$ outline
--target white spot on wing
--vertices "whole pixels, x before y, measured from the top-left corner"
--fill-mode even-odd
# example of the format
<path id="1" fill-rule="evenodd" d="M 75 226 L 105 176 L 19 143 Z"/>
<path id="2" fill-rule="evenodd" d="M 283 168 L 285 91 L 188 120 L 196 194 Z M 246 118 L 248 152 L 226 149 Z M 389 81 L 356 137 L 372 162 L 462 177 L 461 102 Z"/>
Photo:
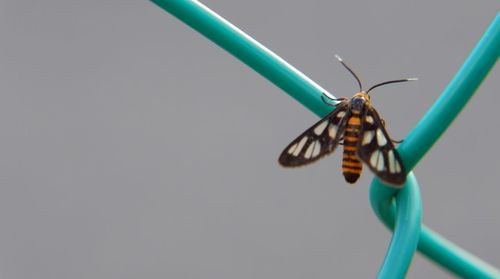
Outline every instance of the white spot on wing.
<path id="1" fill-rule="evenodd" d="M 401 167 L 398 161 L 396 159 L 395 162 L 395 168 L 397 173 L 401 172 Z"/>
<path id="2" fill-rule="evenodd" d="M 314 129 L 314 133 L 317 135 L 321 135 L 327 126 L 329 121 L 325 120 Z"/>
<path id="3" fill-rule="evenodd" d="M 374 122 L 374 120 L 372 116 L 366 116 L 366 120 L 365 118 L 366 122 L 368 122 L 369 124 L 373 124 Z"/>
<path id="4" fill-rule="evenodd" d="M 328 129 L 328 131 L 330 138 L 334 139 L 336 136 L 337 130 L 337 126 L 335 126 L 331 124 L 329 124 Z"/>
<path id="5" fill-rule="evenodd" d="M 314 157 L 318 156 L 320 152 L 321 148 L 321 145 L 319 141 L 317 140 L 314 145 L 314 149 L 312 155 Z"/>
<path id="6" fill-rule="evenodd" d="M 396 172 L 396 168 L 395 164 L 396 162 L 394 152 L 395 151 L 391 150 L 388 152 L 388 156 L 389 170 L 391 173 L 395 173 Z"/>
<path id="7" fill-rule="evenodd" d="M 370 165 L 377 170 L 380 171 L 384 170 L 384 161 L 382 152 L 378 150 L 375 150 L 372 154 L 370 158 Z"/>
<path id="8" fill-rule="evenodd" d="M 377 142 L 379 146 L 385 146 L 383 145 L 387 144 L 387 140 L 384 135 L 381 129 L 380 128 L 376 130 L 377 138 Z"/>
<path id="9" fill-rule="evenodd" d="M 375 132 L 373 131 L 366 131 L 363 136 L 362 143 L 360 144 L 365 145 L 366 145 L 370 143 L 372 140 L 374 136 Z"/>
<path id="10" fill-rule="evenodd" d="M 309 159 L 311 156 L 313 152 L 314 147 L 314 143 L 312 144 L 310 144 L 307 149 L 304 155 L 304 158 Z"/>
<path id="11" fill-rule="evenodd" d="M 287 152 L 289 153 L 287 154 L 292 154 L 297 147 L 298 145 L 298 143 L 296 143 L 290 147 Z"/>
<path id="12" fill-rule="evenodd" d="M 294 150 L 292 155 L 294 156 L 298 156 L 306 142 L 307 142 L 308 137 L 306 136 L 304 136 L 300 141 L 298 144 L 297 148 Z"/>
<path id="13" fill-rule="evenodd" d="M 377 170 L 379 171 L 383 171 L 385 169 L 384 165 L 384 161 L 382 152 L 379 152 L 378 160 L 377 165 Z"/>
<path id="14" fill-rule="evenodd" d="M 370 165 L 374 168 L 376 168 L 378 159 L 380 152 L 379 150 L 375 150 L 370 157 Z"/>
<path id="15" fill-rule="evenodd" d="M 337 116 L 338 118 L 342 118 L 345 114 L 345 111 L 342 111 L 338 113 Z"/>

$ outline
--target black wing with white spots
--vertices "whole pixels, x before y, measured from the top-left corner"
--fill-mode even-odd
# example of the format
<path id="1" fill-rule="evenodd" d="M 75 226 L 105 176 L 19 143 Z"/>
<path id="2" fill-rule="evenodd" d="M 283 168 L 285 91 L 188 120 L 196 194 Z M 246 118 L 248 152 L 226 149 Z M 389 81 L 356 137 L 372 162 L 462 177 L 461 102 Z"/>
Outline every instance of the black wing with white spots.
<path id="1" fill-rule="evenodd" d="M 399 188 L 405 183 L 406 177 L 406 171 L 399 155 L 395 148 L 395 147 L 384 126 L 383 122 L 376 111 L 371 106 L 366 108 L 362 121 L 360 137 L 357 148 L 357 156 L 382 180 L 387 183 Z"/>
<path id="2" fill-rule="evenodd" d="M 295 167 L 305 165 L 315 161 L 328 154 L 332 153 L 338 144 L 345 130 L 347 120 L 349 117 L 350 112 L 348 108 L 348 101 L 344 101 L 339 103 L 333 111 L 325 117 L 303 133 L 297 138 L 289 144 L 281 154 L 278 161 L 283 167 Z"/>

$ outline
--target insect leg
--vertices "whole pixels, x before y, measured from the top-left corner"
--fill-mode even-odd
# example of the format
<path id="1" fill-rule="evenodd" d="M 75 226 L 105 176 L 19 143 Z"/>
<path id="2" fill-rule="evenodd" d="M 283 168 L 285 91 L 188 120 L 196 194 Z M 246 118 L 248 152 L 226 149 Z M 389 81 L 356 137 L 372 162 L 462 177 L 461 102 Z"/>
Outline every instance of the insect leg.
<path id="1" fill-rule="evenodd" d="M 331 98 L 324 93 L 323 93 L 321 97 L 324 103 L 330 106 L 335 106 L 338 104 L 332 104 L 330 101 L 345 101 L 348 99 L 343 97 L 341 98 L 336 98 L 338 99 Z M 328 99 L 329 101 L 327 101 Z"/>

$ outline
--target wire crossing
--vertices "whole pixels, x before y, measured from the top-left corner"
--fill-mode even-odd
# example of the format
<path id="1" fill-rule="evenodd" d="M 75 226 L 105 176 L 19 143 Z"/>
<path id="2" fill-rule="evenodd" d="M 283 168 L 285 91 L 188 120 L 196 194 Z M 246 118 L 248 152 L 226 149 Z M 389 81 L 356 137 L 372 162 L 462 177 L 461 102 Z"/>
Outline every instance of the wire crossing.
<path id="1" fill-rule="evenodd" d="M 427 227 L 421 225 L 421 203 L 417 180 L 411 171 L 403 190 L 396 190 L 386 187 L 376 179 L 371 183 L 370 198 L 374 212 L 385 225 L 394 230 L 393 236 L 384 261 L 379 271 L 378 278 L 402 278 L 406 274 L 416 248 L 432 260 L 460 277 L 473 278 L 500 278 L 500 271 L 447 240 Z M 325 90 L 274 53 L 198 1 L 190 0 L 150 0 L 160 7 L 200 33 L 252 68 L 322 118 L 333 108 L 323 103 L 321 96 Z M 493 21 L 463 65 L 441 95 L 403 142 L 398 149 L 408 171 L 412 170 L 465 106 L 497 60 L 500 53 L 500 12 Z M 436 117 L 441 120 L 436 122 Z"/>

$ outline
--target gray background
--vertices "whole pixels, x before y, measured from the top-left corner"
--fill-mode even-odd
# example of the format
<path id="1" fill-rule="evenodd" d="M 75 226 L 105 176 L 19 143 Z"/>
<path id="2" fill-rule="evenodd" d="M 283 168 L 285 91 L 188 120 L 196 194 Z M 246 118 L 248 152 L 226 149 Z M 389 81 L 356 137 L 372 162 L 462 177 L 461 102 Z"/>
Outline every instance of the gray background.
<path id="1" fill-rule="evenodd" d="M 372 213 L 368 199 L 368 185 L 373 175 L 367 170 L 355 186 L 347 185 L 341 175 L 341 157 L 337 154 L 303 169 L 282 170 L 275 160 L 289 142 L 318 119 L 313 114 L 230 55 L 148 1 L 67 1 L 63 0 L 31 1 L 4 0 L 0 1 L 0 225 L 0 278 L 374 278 L 391 236 Z M 203 1 L 207 5 L 278 54 L 337 96 L 351 96 L 358 87 L 352 77 L 332 57 L 337 52 L 358 72 L 366 86 L 391 79 L 418 75 L 418 82 L 388 86 L 373 93 L 373 103 L 386 120 L 389 132 L 396 139 L 403 138 L 438 96 L 499 9 L 498 1 L 277 1 Z M 498 127 L 499 80 L 496 68 L 448 132 L 415 169 L 423 195 L 423 218 L 426 224 L 496 266 L 500 266 L 499 170 Z M 417 254 L 408 278 L 446 278 L 450 275 Z"/>

